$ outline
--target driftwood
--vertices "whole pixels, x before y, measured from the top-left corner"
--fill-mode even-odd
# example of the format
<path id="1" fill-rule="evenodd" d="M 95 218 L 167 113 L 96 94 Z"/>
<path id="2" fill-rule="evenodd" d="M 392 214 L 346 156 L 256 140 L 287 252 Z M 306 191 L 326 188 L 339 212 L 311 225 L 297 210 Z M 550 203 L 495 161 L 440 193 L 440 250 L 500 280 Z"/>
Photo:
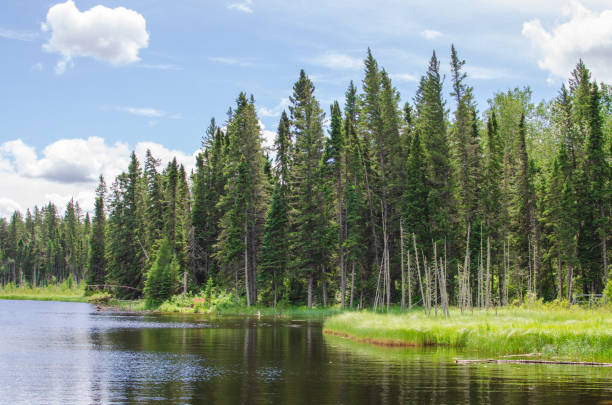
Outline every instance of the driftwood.
<path id="1" fill-rule="evenodd" d="M 455 359 L 456 364 L 488 363 L 504 364 L 538 364 L 561 365 L 575 365 L 584 366 L 607 367 L 612 367 L 612 363 L 585 362 L 569 361 L 540 360 L 524 359 L 515 359 L 511 360 L 507 359 Z"/>
<path id="2" fill-rule="evenodd" d="M 91 287 L 100 288 L 123 288 L 141 292 L 142 290 L 140 289 L 128 286 L 117 285 L 107 284 L 91 284 L 86 286 L 86 288 L 93 288 Z"/>

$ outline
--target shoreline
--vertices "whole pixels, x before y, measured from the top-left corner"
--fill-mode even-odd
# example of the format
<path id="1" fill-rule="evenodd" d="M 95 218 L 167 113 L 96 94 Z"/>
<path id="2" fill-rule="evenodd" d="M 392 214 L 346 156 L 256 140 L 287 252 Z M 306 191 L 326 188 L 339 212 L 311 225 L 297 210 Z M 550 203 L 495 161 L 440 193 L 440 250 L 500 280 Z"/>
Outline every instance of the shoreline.
<path id="1" fill-rule="evenodd" d="M 494 312 L 478 311 L 463 314 L 453 309 L 449 318 L 428 316 L 422 313 L 390 314 L 377 314 L 365 312 L 340 314 L 326 319 L 323 326 L 323 334 L 349 339 L 356 342 L 389 347 L 448 347 L 464 350 L 479 357 L 520 356 L 526 353 L 539 353 L 540 360 L 608 363 L 612 363 L 612 312 L 604 309 L 588 310 L 578 308 L 566 309 L 541 308 L 537 309 L 517 308 L 504 308 Z"/>

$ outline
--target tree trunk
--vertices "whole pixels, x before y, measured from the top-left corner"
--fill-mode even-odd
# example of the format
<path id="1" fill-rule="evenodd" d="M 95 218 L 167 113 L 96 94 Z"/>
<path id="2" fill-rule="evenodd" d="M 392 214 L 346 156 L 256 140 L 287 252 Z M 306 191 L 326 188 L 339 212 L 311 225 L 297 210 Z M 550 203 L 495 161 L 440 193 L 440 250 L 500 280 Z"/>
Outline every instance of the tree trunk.
<path id="1" fill-rule="evenodd" d="M 558 241 L 557 257 L 558 261 L 558 290 L 557 297 L 560 301 L 563 297 L 563 288 L 562 271 L 561 250 L 560 242 Z"/>
<path id="2" fill-rule="evenodd" d="M 244 262 L 245 284 L 247 305 L 249 308 L 251 304 L 250 287 L 249 272 L 250 272 L 249 268 L 248 251 L 248 237 L 247 226 L 247 222 L 245 219 L 244 226 Z"/>
<path id="3" fill-rule="evenodd" d="M 342 187 L 341 170 L 338 170 L 337 177 L 337 192 L 338 196 L 337 200 L 337 204 L 339 220 L 338 228 L 339 236 L 339 247 L 338 252 L 341 277 L 341 308 L 345 308 L 346 288 L 346 272 L 344 258 L 344 233 L 343 218 Z"/>
<path id="4" fill-rule="evenodd" d="M 351 282 L 350 301 L 350 308 L 353 308 L 354 296 L 355 276 L 355 264 L 354 259 L 351 263 L 352 270 L 351 271 Z"/>
<path id="5" fill-rule="evenodd" d="M 603 267 L 603 287 L 605 288 L 607 284 L 608 280 L 608 274 L 607 251 L 607 236 L 605 227 L 605 223 L 604 208 L 603 203 L 600 203 L 600 216 L 602 221 L 601 230 L 602 249 Z"/>
<path id="6" fill-rule="evenodd" d="M 310 270 L 308 276 L 307 298 L 307 305 L 310 310 L 312 307 L 312 293 L 313 281 L 313 277 L 312 270 Z"/>
<path id="7" fill-rule="evenodd" d="M 325 266 L 322 266 L 322 275 L 321 279 L 322 287 L 322 297 L 323 307 L 327 307 L 327 287 L 325 273 Z"/>
<path id="8" fill-rule="evenodd" d="M 405 279 L 404 256 L 404 247 L 403 226 L 403 222 L 404 221 L 400 220 L 400 244 L 401 266 L 401 308 L 403 312 L 406 306 L 405 297 L 406 290 L 405 287 Z"/>

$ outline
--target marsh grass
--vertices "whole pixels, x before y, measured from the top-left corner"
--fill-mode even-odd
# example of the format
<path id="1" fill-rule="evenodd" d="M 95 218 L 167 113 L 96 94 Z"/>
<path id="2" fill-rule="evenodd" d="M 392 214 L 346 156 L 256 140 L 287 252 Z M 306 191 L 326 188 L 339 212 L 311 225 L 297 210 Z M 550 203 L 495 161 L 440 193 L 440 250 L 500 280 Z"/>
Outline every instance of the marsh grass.
<path id="1" fill-rule="evenodd" d="M 87 302 L 87 299 L 84 295 L 84 287 L 77 284 L 66 281 L 65 282 L 46 286 L 33 288 L 27 285 L 17 286 L 11 283 L 0 288 L 0 299 L 23 300 L 55 301 L 78 302 Z"/>
<path id="2" fill-rule="evenodd" d="M 514 308 L 510 307 L 496 310 L 464 312 L 452 309 L 449 318 L 428 316 L 421 312 L 400 315 L 396 314 L 375 314 L 370 312 L 344 313 L 327 319 L 324 324 L 324 331 L 348 336 L 354 339 L 379 343 L 392 343 L 423 346 L 445 346 L 466 349 L 481 355 L 496 356 L 511 354 L 542 353 L 542 358 L 564 360 L 612 362 L 612 313 L 607 309 L 602 308 L 589 310 L 577 307 L 565 308 L 539 307 L 535 308 L 525 307 Z"/>

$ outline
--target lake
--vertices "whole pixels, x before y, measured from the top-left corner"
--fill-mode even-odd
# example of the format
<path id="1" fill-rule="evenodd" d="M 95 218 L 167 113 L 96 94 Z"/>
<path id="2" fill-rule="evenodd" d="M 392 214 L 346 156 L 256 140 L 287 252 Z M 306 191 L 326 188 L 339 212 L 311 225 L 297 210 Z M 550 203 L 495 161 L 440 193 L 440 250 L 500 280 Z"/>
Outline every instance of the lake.
<path id="1" fill-rule="evenodd" d="M 100 311 L 90 304 L 74 303 L 0 300 L 0 403 L 13 404 L 169 403 L 242 404 L 385 404 L 408 403 L 463 404 L 612 404 L 612 369 L 574 366 L 537 365 L 455 364 L 454 358 L 476 358 L 477 354 L 461 353 L 448 349 L 384 348 L 350 342 L 345 339 L 323 335 L 320 321 L 297 319 L 248 318 L 227 316 L 135 314 Z"/>

